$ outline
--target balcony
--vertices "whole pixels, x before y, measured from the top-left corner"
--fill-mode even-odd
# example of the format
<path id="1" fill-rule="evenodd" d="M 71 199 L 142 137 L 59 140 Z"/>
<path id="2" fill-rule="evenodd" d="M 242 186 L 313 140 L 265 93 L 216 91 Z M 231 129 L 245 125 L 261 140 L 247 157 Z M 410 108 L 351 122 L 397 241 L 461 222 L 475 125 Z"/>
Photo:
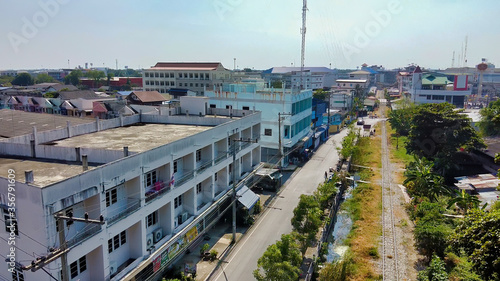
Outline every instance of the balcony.
<path id="1" fill-rule="evenodd" d="M 76 235 L 69 240 L 67 240 L 67 247 L 70 247 L 80 243 L 82 243 L 94 235 L 101 231 L 101 225 L 95 224 L 87 224 L 82 230 L 78 231 Z"/>
<path id="2" fill-rule="evenodd" d="M 208 160 L 203 162 L 202 162 L 196 170 L 196 171 L 198 174 L 201 173 L 208 168 L 212 166 L 212 160 Z"/>
<path id="3" fill-rule="evenodd" d="M 149 203 L 154 200 L 161 197 L 163 194 L 168 193 L 171 189 L 171 188 L 169 184 L 162 181 L 159 181 L 154 184 L 146 191 L 145 195 L 146 197 L 144 202 Z"/>
<path id="4" fill-rule="evenodd" d="M 194 171 L 184 171 L 184 172 L 181 177 L 177 180 L 175 181 L 175 185 L 180 186 L 189 180 L 194 178 Z"/>
<path id="5" fill-rule="evenodd" d="M 227 153 L 225 151 L 223 152 L 218 151 L 217 156 L 216 156 L 214 161 L 216 165 L 217 164 L 221 162 L 226 159 L 227 159 Z"/>
<path id="6" fill-rule="evenodd" d="M 250 142 L 244 142 L 243 144 L 242 142 L 241 149 L 242 150 L 248 147 L 253 143 Z"/>
<path id="7" fill-rule="evenodd" d="M 108 227 L 124 218 L 138 210 L 140 207 L 140 200 L 136 199 L 128 199 L 125 201 L 127 201 L 126 205 L 121 208 L 118 212 L 118 213 L 114 215 L 107 218 L 107 225 Z"/>

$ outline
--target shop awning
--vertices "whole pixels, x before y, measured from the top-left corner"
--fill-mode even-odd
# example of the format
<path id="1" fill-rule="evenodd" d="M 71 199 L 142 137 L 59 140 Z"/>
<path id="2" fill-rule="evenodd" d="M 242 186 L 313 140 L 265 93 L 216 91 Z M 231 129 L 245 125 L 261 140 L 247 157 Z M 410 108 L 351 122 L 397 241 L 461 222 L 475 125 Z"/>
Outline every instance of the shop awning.
<path id="1" fill-rule="evenodd" d="M 250 210 L 257 202 L 259 200 L 259 196 L 252 192 L 245 184 L 242 188 L 237 191 L 237 193 L 238 201 L 242 204 L 248 209 Z"/>

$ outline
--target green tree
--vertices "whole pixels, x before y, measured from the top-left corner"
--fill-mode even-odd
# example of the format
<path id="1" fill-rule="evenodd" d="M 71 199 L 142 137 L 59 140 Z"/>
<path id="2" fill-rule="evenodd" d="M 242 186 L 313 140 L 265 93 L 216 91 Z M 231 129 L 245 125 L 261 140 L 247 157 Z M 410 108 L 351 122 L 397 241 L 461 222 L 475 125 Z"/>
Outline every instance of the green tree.
<path id="1" fill-rule="evenodd" d="M 441 256 L 443 256 L 445 250 L 447 246 L 448 238 L 452 231 L 452 229 L 447 225 L 441 222 L 437 221 L 431 221 L 422 219 L 417 221 L 414 232 L 415 240 L 415 245 L 420 249 L 423 254 L 429 258 L 434 254 Z"/>
<path id="2" fill-rule="evenodd" d="M 486 211 L 478 209 L 473 209 L 466 214 L 464 219 L 460 221 L 450 239 L 451 248 L 457 251 L 463 249 L 471 261 L 476 272 L 486 280 L 500 280 L 500 211 L 496 210 Z"/>
<path id="3" fill-rule="evenodd" d="M 453 105 L 446 103 L 440 103 L 438 104 L 423 104 L 416 107 L 411 123 L 407 147 L 408 152 L 434 160 L 436 158 L 451 158 L 453 154 L 457 153 L 460 148 L 468 151 L 472 149 L 480 149 L 485 147 L 484 143 L 472 126 L 469 118 L 457 111 Z"/>
<path id="4" fill-rule="evenodd" d="M 314 193 L 314 197 L 315 195 L 317 201 L 319 202 L 320 208 L 325 209 L 328 207 L 328 204 L 334 197 L 337 194 L 338 190 L 335 184 L 339 181 L 338 176 L 334 176 L 331 181 L 326 182 L 320 185 L 316 191 Z"/>
<path id="5" fill-rule="evenodd" d="M 98 87 L 100 80 L 106 77 L 106 75 L 103 71 L 93 70 L 89 70 L 86 75 L 89 78 L 93 80 L 94 80 L 94 88 Z"/>
<path id="6" fill-rule="evenodd" d="M 283 83 L 281 80 L 275 80 L 277 81 L 272 81 L 271 83 L 271 87 L 274 88 L 282 88 L 283 86 L 282 82 Z"/>
<path id="7" fill-rule="evenodd" d="M 354 268 L 352 254 L 348 252 L 344 254 L 343 258 L 341 260 L 337 260 L 331 263 L 327 263 L 324 267 L 319 273 L 319 281 L 344 281 L 354 272 Z"/>
<path id="8" fill-rule="evenodd" d="M 415 110 L 415 106 L 408 106 L 410 107 L 396 109 L 389 112 L 388 116 L 388 120 L 390 123 L 392 128 L 394 128 L 399 135 L 402 136 L 408 136 L 410 131 L 411 125 L 411 119 L 413 115 Z"/>
<path id="9" fill-rule="evenodd" d="M 435 255 L 433 255 L 431 262 L 429 266 L 429 267 L 424 270 L 419 272 L 417 281 L 448 281 L 448 275 L 446 271 L 445 265 L 444 263 L 439 256 Z"/>
<path id="10" fill-rule="evenodd" d="M 106 76 L 107 78 L 107 86 L 110 86 L 110 82 L 111 80 L 114 76 L 114 74 L 110 72 L 108 72 Z"/>
<path id="11" fill-rule="evenodd" d="M 276 244 L 271 245 L 267 248 L 262 257 L 260 257 L 257 263 L 258 267 L 253 273 L 255 278 L 260 281 L 280 281 L 297 280 L 300 272 L 300 268 L 302 257 L 298 246 L 293 238 L 291 234 L 285 235 L 285 234 L 281 236 L 281 240 L 276 242 Z"/>
<path id="12" fill-rule="evenodd" d="M 486 107 L 480 110 L 481 120 L 478 125 L 482 133 L 486 136 L 496 136 L 500 135 L 500 100 L 495 100 L 497 101 L 492 102 Z"/>
<path id="13" fill-rule="evenodd" d="M 297 206 L 293 211 L 294 215 L 291 221 L 294 230 L 301 235 L 303 235 L 303 239 L 301 242 L 301 247 L 304 251 L 307 248 L 308 242 L 314 239 L 317 232 L 322 223 L 321 218 L 322 211 L 321 210 L 318 202 L 313 195 L 307 195 L 301 194 L 299 202 Z"/>
<path id="14" fill-rule="evenodd" d="M 325 100 L 328 94 L 328 92 L 322 89 L 318 89 L 313 92 L 313 97 L 318 99 L 321 100 Z"/>
<path id="15" fill-rule="evenodd" d="M 12 85 L 11 83 L 14 79 L 15 78 L 11 76 L 7 76 L 8 75 L 4 76 L 0 76 L 0 85 L 5 86 L 3 87 L 8 87 Z"/>
<path id="16" fill-rule="evenodd" d="M 12 85 L 23 86 L 33 85 L 34 83 L 34 81 L 32 77 L 29 73 L 19 73 L 21 74 L 17 74 L 15 78 L 11 81 Z"/>
<path id="17" fill-rule="evenodd" d="M 424 197 L 428 198 L 430 201 L 435 202 L 440 195 L 449 194 L 449 191 L 443 183 L 443 178 L 433 172 L 433 163 L 424 157 L 420 158 L 414 155 L 414 161 L 410 162 L 405 172 L 406 179 L 403 183 L 408 189 L 408 190 L 413 196 Z"/>
<path id="18" fill-rule="evenodd" d="M 71 84 L 75 86 L 79 85 L 80 83 L 80 76 L 81 78 L 83 74 L 82 74 L 81 70 L 73 70 L 64 78 L 65 84 Z"/>
<path id="19" fill-rule="evenodd" d="M 41 73 L 37 75 L 35 81 L 36 84 L 43 83 L 48 83 L 55 82 L 55 79 L 51 76 L 45 73 Z"/>

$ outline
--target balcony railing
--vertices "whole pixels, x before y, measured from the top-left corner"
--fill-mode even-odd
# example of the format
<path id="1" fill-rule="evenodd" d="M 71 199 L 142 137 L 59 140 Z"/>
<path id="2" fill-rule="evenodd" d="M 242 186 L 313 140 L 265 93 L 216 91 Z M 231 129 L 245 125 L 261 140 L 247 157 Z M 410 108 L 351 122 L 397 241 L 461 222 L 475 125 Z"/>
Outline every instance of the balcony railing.
<path id="1" fill-rule="evenodd" d="M 196 171 L 197 173 L 201 173 L 208 168 L 212 166 L 212 161 L 211 159 L 206 161 L 205 161 L 201 163 L 199 167 L 198 167 Z"/>
<path id="2" fill-rule="evenodd" d="M 123 207 L 120 209 L 114 212 L 118 211 L 118 213 L 110 217 L 108 217 L 107 221 L 107 225 L 109 226 L 115 223 L 133 213 L 139 209 L 140 207 L 140 200 L 136 199 L 127 199 L 127 204 Z"/>
<path id="3" fill-rule="evenodd" d="M 189 180 L 193 178 L 194 178 L 194 171 L 184 171 L 183 175 L 177 180 L 175 181 L 175 185 L 178 186 L 182 185 L 183 184 Z"/>
<path id="4" fill-rule="evenodd" d="M 248 147 L 253 143 L 249 142 L 244 142 L 243 144 L 242 142 L 241 148 L 242 150 Z"/>
<path id="5" fill-rule="evenodd" d="M 158 181 L 150 187 L 148 189 L 145 194 L 146 197 L 145 200 L 146 203 L 149 203 L 155 199 L 159 198 L 160 197 L 164 194 L 170 192 L 171 188 L 169 184 L 162 181 Z"/>
<path id="6" fill-rule="evenodd" d="M 85 241 L 94 235 L 101 231 L 101 225 L 95 224 L 86 224 L 84 228 L 77 232 L 77 234 L 67 241 L 67 247 L 70 247 L 83 242 Z"/>
<path id="7" fill-rule="evenodd" d="M 221 162 L 226 159 L 227 159 L 227 153 L 225 152 L 218 152 L 218 154 L 215 158 L 214 160 L 215 164 L 217 164 Z"/>

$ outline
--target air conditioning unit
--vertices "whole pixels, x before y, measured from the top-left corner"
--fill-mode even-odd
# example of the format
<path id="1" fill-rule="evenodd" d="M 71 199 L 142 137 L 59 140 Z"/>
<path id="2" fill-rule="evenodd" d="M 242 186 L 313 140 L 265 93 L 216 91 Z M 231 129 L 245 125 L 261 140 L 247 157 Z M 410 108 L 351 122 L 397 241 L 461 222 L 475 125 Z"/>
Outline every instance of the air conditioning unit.
<path id="1" fill-rule="evenodd" d="M 162 229 L 163 228 L 159 228 L 154 231 L 153 230 L 153 235 L 154 243 L 156 243 L 162 239 L 163 238 Z"/>
<path id="2" fill-rule="evenodd" d="M 110 275 L 112 275 L 116 273 L 117 273 L 117 269 L 118 269 L 117 265 L 115 261 L 110 261 L 109 265 Z"/>
<path id="3" fill-rule="evenodd" d="M 185 220 L 186 222 L 189 216 L 189 213 L 186 212 L 182 214 L 182 221 L 184 224 Z"/>
<path id="4" fill-rule="evenodd" d="M 175 220 L 174 218 L 174 229 L 178 227 L 179 225 L 177 217 Z"/>
<path id="5" fill-rule="evenodd" d="M 153 233 L 151 233 L 147 235 L 146 238 L 146 248 L 149 248 L 154 245 L 154 242 Z"/>

